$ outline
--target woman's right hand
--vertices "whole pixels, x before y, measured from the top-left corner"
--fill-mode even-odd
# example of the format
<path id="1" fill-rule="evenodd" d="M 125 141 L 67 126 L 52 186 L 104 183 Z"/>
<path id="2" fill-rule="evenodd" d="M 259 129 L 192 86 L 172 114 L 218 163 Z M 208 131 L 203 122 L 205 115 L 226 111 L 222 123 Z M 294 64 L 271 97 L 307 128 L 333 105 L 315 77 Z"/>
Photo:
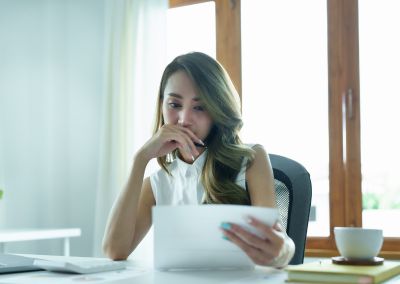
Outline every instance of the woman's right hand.
<path id="1" fill-rule="evenodd" d="M 145 159 L 149 160 L 166 155 L 179 147 L 180 152 L 184 159 L 188 161 L 194 160 L 199 154 L 194 144 L 194 140 L 197 143 L 203 144 L 203 142 L 189 129 L 180 125 L 165 124 L 148 140 L 140 150 Z"/>

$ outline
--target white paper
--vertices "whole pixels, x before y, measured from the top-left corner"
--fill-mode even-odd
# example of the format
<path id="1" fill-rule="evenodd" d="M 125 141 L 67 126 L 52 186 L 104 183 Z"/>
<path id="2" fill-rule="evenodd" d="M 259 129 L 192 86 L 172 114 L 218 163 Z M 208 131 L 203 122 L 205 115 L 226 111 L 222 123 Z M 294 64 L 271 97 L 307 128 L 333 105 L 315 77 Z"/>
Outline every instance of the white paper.
<path id="1" fill-rule="evenodd" d="M 278 210 L 274 208 L 234 205 L 189 205 L 187 206 L 153 206 L 154 239 L 154 258 L 155 268 L 160 269 L 194 269 L 203 268 L 207 269 L 230 268 L 252 268 L 254 265 L 249 257 L 233 243 L 222 238 L 221 223 L 225 222 L 234 223 L 242 226 L 251 232 L 259 235 L 259 233 L 245 221 L 248 216 L 255 217 L 267 225 L 272 226 L 278 219 Z"/>

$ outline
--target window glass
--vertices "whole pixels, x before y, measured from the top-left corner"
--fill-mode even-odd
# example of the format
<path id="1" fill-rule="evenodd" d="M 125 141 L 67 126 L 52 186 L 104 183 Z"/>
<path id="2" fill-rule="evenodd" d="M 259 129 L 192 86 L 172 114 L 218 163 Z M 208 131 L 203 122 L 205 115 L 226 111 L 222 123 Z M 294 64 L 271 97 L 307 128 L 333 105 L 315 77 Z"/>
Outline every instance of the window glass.
<path id="1" fill-rule="evenodd" d="M 244 125 L 242 136 L 245 143 L 260 143 L 266 148 L 267 152 L 282 155 L 298 161 L 310 172 L 313 187 L 312 208 L 308 236 L 329 236 L 329 187 L 328 108 L 327 23 L 326 1 L 305 0 L 301 1 L 252 0 L 241 2 L 242 10 L 242 84 L 243 88 L 242 99 Z"/>
<path id="2" fill-rule="evenodd" d="M 400 7 L 400 2 L 396 0 L 371 1 L 359 1 L 359 27 L 360 49 L 360 87 L 361 145 L 362 181 L 363 227 L 383 229 L 385 237 L 398 237 L 400 233 L 400 227 L 395 225 L 400 218 L 400 183 L 399 172 L 400 150 L 400 133 L 398 124 L 400 120 L 399 103 L 400 87 L 398 83 L 400 60 L 400 39 L 398 35 L 400 31 L 400 18 L 398 14 Z"/>
<path id="3" fill-rule="evenodd" d="M 216 39 L 215 16 L 215 3 L 212 1 L 203 3 L 174 8 L 169 8 L 167 16 L 167 57 L 168 62 L 172 61 L 176 56 L 193 51 L 200 51 L 216 58 Z"/>

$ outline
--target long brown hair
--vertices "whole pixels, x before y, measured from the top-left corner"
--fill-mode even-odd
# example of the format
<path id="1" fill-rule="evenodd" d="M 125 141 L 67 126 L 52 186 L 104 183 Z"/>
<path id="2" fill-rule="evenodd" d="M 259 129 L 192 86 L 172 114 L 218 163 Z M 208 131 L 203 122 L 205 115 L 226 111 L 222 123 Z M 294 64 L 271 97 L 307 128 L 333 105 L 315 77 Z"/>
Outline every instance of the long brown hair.
<path id="1" fill-rule="evenodd" d="M 248 192 L 235 183 L 236 178 L 246 160 L 248 166 L 254 159 L 255 151 L 242 144 L 238 134 L 243 124 L 240 111 L 240 100 L 237 92 L 227 72 L 216 60 L 206 54 L 198 52 L 193 52 L 176 57 L 165 69 L 160 83 L 157 106 L 156 122 L 154 129 L 155 134 L 164 124 L 162 109 L 164 92 L 167 82 L 171 75 L 178 71 L 184 71 L 192 81 L 203 104 L 213 121 L 213 126 L 206 140 L 208 151 L 201 178 L 205 191 L 205 203 L 222 204 L 251 204 Z M 177 149 L 171 154 L 173 159 L 167 159 L 167 155 L 157 159 L 160 166 L 169 173 L 167 166 L 177 156 Z"/>

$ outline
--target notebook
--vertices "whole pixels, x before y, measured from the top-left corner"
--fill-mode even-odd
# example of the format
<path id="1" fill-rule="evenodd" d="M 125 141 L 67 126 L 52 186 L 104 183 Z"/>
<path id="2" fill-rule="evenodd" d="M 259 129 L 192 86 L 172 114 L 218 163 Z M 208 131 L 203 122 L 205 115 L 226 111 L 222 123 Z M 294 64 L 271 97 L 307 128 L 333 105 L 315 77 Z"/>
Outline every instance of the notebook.
<path id="1" fill-rule="evenodd" d="M 288 277 L 287 281 L 290 282 L 325 283 L 363 283 L 367 284 L 380 283 L 388 279 L 400 274 L 400 263 L 391 262 L 385 261 L 383 265 L 371 266 L 341 265 L 332 263 L 331 260 L 323 260 L 325 261 L 306 263 L 301 265 L 289 266 L 286 270 L 288 273 Z"/>
<path id="2" fill-rule="evenodd" d="M 24 272 L 42 270 L 42 269 L 38 267 L 33 265 L 34 259 L 35 258 L 31 258 L 17 255 L 9 254 L 0 254 L 0 274 L 9 273 Z"/>
<path id="3" fill-rule="evenodd" d="M 154 206 L 152 210 L 153 215 L 154 233 L 154 264 L 155 268 L 160 270 L 181 269 L 211 269 L 234 268 L 244 268 L 242 269 L 254 268 L 254 264 L 246 254 L 233 243 L 222 238 L 223 235 L 220 226 L 222 222 L 232 222 L 241 225 L 246 229 L 256 234 L 261 234 L 251 226 L 246 223 L 246 216 L 252 216 L 259 219 L 267 225 L 272 226 L 278 219 L 278 210 L 274 208 L 234 205 L 182 205 L 180 206 Z"/>

